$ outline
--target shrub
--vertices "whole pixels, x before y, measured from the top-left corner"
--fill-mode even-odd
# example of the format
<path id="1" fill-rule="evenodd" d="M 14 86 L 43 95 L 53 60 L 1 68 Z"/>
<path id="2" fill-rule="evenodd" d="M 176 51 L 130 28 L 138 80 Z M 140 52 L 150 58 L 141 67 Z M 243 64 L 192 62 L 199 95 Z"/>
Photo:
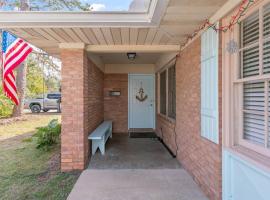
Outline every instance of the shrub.
<path id="1" fill-rule="evenodd" d="M 34 137 L 37 137 L 37 147 L 38 149 L 49 150 L 53 145 L 58 143 L 59 141 L 61 130 L 61 125 L 59 124 L 57 119 L 52 119 L 54 120 L 50 121 L 48 125 L 44 127 L 41 127 L 37 128 L 37 132 L 34 135 Z"/>
<path id="2" fill-rule="evenodd" d="M 11 100 L 9 99 L 3 94 L 2 87 L 0 87 L 0 118 L 7 117 L 8 117 L 12 114 L 13 104 Z"/>

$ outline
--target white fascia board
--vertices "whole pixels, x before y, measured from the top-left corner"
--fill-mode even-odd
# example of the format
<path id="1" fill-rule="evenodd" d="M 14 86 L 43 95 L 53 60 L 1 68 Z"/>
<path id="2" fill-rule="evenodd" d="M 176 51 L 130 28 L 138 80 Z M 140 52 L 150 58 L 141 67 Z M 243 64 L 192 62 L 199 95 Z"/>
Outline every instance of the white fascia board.
<path id="1" fill-rule="evenodd" d="M 87 52 L 96 53 L 124 53 L 128 52 L 145 53 L 155 53 L 172 52 L 176 52 L 176 53 L 180 51 L 180 45 L 88 45 L 86 46 L 86 50 Z"/>
<path id="2" fill-rule="evenodd" d="M 109 14 L 99 14 L 84 12 L 77 13 L 73 12 L 72 13 L 64 12 L 0 12 L 0 28 L 10 28 L 45 27 L 85 27 L 106 26 L 127 25 L 137 23 L 141 25 L 145 25 L 150 23 L 152 21 L 148 18 L 148 14 L 128 14 L 124 13 L 120 14 L 121 13 Z"/>
<path id="3" fill-rule="evenodd" d="M 151 6 L 156 6 L 154 7 L 156 8 L 152 8 L 150 7 L 150 11 L 149 11 L 150 16 L 152 16 L 151 21 L 153 25 L 159 26 L 161 21 L 165 14 L 169 3 L 169 0 L 160 0 L 155 2 L 156 5 L 154 5 L 154 1 L 153 4 Z M 151 13 L 152 12 L 154 13 Z"/>
<path id="4" fill-rule="evenodd" d="M 150 7 L 148 12 L 144 13 L 113 12 L 51 12 L 28 11 L 24 12 L 8 11 L 4 11 L 0 12 L 0 28 L 15 28 L 48 27 L 90 27 L 155 27 L 159 25 L 162 17 L 166 11 L 168 2 L 168 0 L 152 0 Z"/>

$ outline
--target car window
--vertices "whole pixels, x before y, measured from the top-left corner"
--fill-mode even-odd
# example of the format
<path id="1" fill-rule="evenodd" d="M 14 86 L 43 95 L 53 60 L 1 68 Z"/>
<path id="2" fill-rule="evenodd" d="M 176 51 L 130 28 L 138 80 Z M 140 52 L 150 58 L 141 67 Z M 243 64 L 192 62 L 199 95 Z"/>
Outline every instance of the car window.
<path id="1" fill-rule="evenodd" d="M 58 99 L 62 96 L 59 94 L 48 94 L 47 97 L 49 99 Z"/>

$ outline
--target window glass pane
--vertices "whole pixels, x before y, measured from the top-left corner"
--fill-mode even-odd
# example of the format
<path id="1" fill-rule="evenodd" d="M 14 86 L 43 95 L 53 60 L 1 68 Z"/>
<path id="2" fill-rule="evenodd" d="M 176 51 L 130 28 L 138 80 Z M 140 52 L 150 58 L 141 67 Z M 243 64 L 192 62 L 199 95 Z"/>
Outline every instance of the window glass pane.
<path id="1" fill-rule="evenodd" d="M 244 47 L 251 44 L 259 41 L 259 13 L 257 12 L 252 15 L 246 18 L 242 23 L 242 38 L 243 46 L 241 47 Z"/>
<path id="2" fill-rule="evenodd" d="M 269 37 L 270 35 L 270 4 L 266 5 L 264 8 L 264 12 L 263 16 L 264 16 L 263 22 L 264 26 L 264 37 Z"/>
<path id="3" fill-rule="evenodd" d="M 241 52 L 243 73 L 243 78 L 252 76 L 259 75 L 259 46 L 254 46 L 256 47 L 253 47 L 243 50 L 243 52 Z"/>
<path id="4" fill-rule="evenodd" d="M 244 102 L 244 117 L 243 121 L 244 139 L 245 139 L 251 142 L 264 146 L 265 142 L 265 135 L 264 114 L 264 105 L 265 101 L 264 86 L 264 82 L 260 81 L 257 82 L 247 83 L 244 84 L 244 91 L 243 89 L 244 98 L 243 96 Z"/>
<path id="5" fill-rule="evenodd" d="M 161 73 L 160 76 L 160 113 L 166 115 L 166 71 L 165 71 Z"/>
<path id="6" fill-rule="evenodd" d="M 51 0 L 29 0 L 28 10 L 33 11 L 79 11 L 112 12 L 110 11 L 117 12 L 132 12 L 130 13 L 139 12 L 148 12 L 151 2 L 151 0 L 67 0 L 63 1 Z M 21 10 L 21 7 L 17 0 L 9 0 L 7 1 L 0 1 L 0 11 L 16 11 Z"/>
<path id="7" fill-rule="evenodd" d="M 175 119 L 176 115 L 176 89 L 175 72 L 175 66 L 173 66 L 168 69 L 168 101 L 168 116 L 174 119 Z"/>

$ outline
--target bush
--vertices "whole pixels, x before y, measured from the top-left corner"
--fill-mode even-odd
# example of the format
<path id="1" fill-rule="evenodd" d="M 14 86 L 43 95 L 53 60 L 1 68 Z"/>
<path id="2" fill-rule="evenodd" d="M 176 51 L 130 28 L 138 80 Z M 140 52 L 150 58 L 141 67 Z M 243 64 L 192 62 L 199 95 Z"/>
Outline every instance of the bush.
<path id="1" fill-rule="evenodd" d="M 11 100 L 9 99 L 3 94 L 2 87 L 0 87 L 0 118 L 7 117 L 9 117 L 12 113 L 13 108 L 13 104 Z"/>
<path id="2" fill-rule="evenodd" d="M 57 119 L 52 119 L 54 120 L 50 121 L 48 125 L 44 127 L 41 127 L 37 128 L 37 132 L 35 133 L 33 137 L 37 137 L 37 148 L 39 149 L 48 150 L 54 145 L 58 143 L 59 141 L 61 130 L 61 125 L 59 124 Z"/>

